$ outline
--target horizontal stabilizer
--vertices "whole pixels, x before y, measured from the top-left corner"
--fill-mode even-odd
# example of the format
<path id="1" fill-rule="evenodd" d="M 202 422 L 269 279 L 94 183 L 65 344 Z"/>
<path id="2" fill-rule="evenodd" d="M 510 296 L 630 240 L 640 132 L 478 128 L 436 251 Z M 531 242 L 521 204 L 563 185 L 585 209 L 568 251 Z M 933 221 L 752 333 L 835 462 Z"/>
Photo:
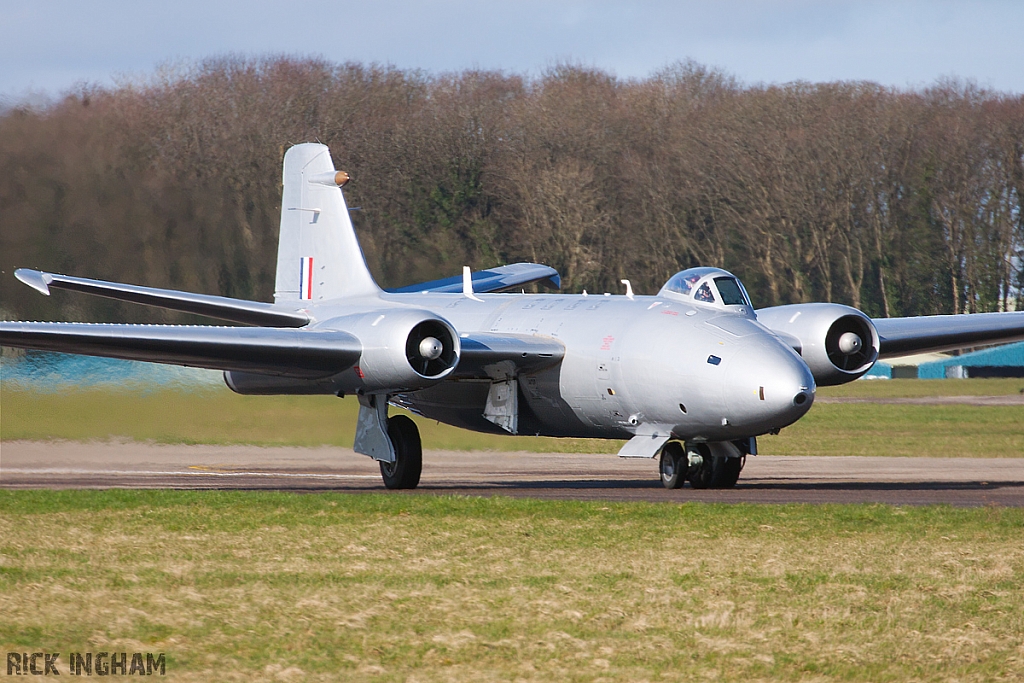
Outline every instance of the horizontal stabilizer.
<path id="1" fill-rule="evenodd" d="M 33 322 L 0 322 L 0 345 L 33 349 L 180 365 L 221 370 L 234 370 L 302 378 L 319 378 L 342 372 L 358 362 L 362 349 L 360 342 L 351 334 L 335 331 L 315 331 L 272 328 Z"/>
<path id="2" fill-rule="evenodd" d="M 490 379 L 498 381 L 513 378 L 522 373 L 532 373 L 557 364 L 564 356 L 565 348 L 561 342 L 552 338 L 527 335 L 482 333 L 460 336 L 461 350 L 459 363 L 452 377 Z"/>
<path id="3" fill-rule="evenodd" d="M 560 277 L 556 269 L 544 265 L 531 263 L 517 263 L 485 270 L 477 271 L 472 273 L 473 292 L 477 294 L 503 291 L 536 283 L 556 289 L 560 288 Z M 459 293 L 463 291 L 463 279 L 460 275 L 452 277 L 386 290 L 390 293 L 418 293 L 422 292 L 443 293 Z"/>
<path id="4" fill-rule="evenodd" d="M 47 296 L 52 288 L 68 290 L 188 313 L 196 314 L 238 323 L 274 327 L 302 327 L 309 323 L 309 318 L 305 314 L 281 308 L 271 304 L 223 297 L 109 282 L 68 276 L 28 269 L 17 269 L 14 274 L 19 280 Z"/>
<path id="5" fill-rule="evenodd" d="M 1024 340 L 1024 312 L 1008 312 L 1004 313 L 991 313 L 871 319 L 880 337 L 879 358 L 889 358 L 925 352 L 941 351 Z"/>

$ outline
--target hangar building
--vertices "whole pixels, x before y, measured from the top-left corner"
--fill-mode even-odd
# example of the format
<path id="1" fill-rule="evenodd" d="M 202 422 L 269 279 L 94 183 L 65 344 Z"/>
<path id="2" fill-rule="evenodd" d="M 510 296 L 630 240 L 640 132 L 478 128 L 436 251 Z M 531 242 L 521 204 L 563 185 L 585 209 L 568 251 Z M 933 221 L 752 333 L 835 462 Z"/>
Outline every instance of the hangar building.
<path id="1" fill-rule="evenodd" d="M 925 354 L 896 359 L 888 362 L 878 361 L 865 378 L 910 378 L 931 379 L 954 378 L 1014 377 L 1024 378 L 1024 341 L 1019 343 L 1004 345 L 956 356 L 940 354 Z"/>

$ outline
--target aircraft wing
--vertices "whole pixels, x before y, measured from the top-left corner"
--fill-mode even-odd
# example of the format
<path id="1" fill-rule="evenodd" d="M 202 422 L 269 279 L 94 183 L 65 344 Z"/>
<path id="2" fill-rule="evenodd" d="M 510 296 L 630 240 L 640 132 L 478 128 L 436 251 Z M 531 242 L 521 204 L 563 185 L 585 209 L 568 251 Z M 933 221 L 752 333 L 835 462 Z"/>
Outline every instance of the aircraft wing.
<path id="1" fill-rule="evenodd" d="M 490 269 L 472 272 L 473 293 L 485 293 L 498 292 L 534 283 L 543 283 L 556 289 L 560 288 L 560 276 L 554 268 L 535 263 L 517 263 Z M 463 291 L 462 275 L 457 276 L 398 288 L 384 290 L 390 293 L 418 293 L 422 292 L 443 293 L 458 293 Z"/>
<path id="2" fill-rule="evenodd" d="M 1024 312 L 1008 312 L 1004 313 L 991 313 L 872 319 L 880 338 L 879 358 L 891 358 L 917 353 L 951 350 L 966 347 L 996 344 L 1024 340 Z"/>
<path id="3" fill-rule="evenodd" d="M 345 332 L 298 330 L 277 328 L 34 322 L 0 322 L 0 345 L 223 370 L 234 370 L 302 378 L 315 378 L 333 375 L 354 365 L 360 357 L 362 346 L 354 336 Z"/>
<path id="4" fill-rule="evenodd" d="M 528 335 L 489 333 L 475 333 L 460 336 L 461 348 L 460 360 L 453 374 L 455 378 L 469 378 L 501 380 L 514 377 L 520 373 L 534 372 L 558 364 L 564 356 L 565 346 L 554 338 Z"/>
<path id="5" fill-rule="evenodd" d="M 306 314 L 277 308 L 273 304 L 171 290 L 146 287 L 68 276 L 28 269 L 17 269 L 14 274 L 19 280 L 47 296 L 52 288 L 63 289 L 183 312 L 202 315 L 228 321 L 259 326 L 301 328 L 310 322 Z"/>
<path id="6" fill-rule="evenodd" d="M 363 346 L 356 337 L 346 332 L 284 329 L 280 328 L 35 322 L 0 322 L 0 345 L 205 368 L 310 379 L 327 377 L 348 369 L 359 361 Z M 462 352 L 453 378 L 505 379 L 523 372 L 534 372 L 556 364 L 564 357 L 564 346 L 553 338 L 508 334 L 481 333 L 460 336 Z"/>

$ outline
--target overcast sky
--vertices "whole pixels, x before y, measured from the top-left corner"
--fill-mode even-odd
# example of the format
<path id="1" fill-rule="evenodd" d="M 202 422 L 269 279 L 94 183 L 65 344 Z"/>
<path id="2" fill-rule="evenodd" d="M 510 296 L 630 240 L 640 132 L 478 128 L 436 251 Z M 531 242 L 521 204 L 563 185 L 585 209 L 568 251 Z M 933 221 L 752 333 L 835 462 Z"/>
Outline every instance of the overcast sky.
<path id="1" fill-rule="evenodd" d="M 960 2 L 937 0 L 876 1 L 734 0 L 597 2 L 584 0 L 439 0 L 434 2 L 386 0 L 313 0 L 306 2 L 203 0 L 87 0 L 0 0 L 0 94 L 7 102 L 58 93 L 83 82 L 113 85 L 117 76 L 145 77 L 161 65 L 231 53 L 318 56 L 337 62 L 353 60 L 438 71 L 484 68 L 536 74 L 563 60 L 599 67 L 622 77 L 643 77 L 670 63 L 688 58 L 722 68 L 745 83 L 865 79 L 888 85 L 918 87 L 947 75 L 976 80 L 982 86 L 1018 93 L 1024 92 L 1024 0 Z"/>

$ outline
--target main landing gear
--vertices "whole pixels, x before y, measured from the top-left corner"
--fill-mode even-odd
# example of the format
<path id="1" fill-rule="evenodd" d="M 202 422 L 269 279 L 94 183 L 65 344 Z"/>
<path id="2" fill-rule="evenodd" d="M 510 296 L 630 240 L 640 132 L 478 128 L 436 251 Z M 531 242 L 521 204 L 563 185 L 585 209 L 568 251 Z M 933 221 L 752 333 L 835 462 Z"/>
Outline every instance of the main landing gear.
<path id="1" fill-rule="evenodd" d="M 746 454 L 735 444 L 726 442 L 711 445 L 704 443 L 690 443 L 685 445 L 677 441 L 671 441 L 663 447 L 660 457 L 660 472 L 663 485 L 669 489 L 679 489 L 687 479 L 693 489 L 718 488 L 734 488 L 745 462 Z"/>
<path id="2" fill-rule="evenodd" d="M 404 415 L 395 415 L 387 419 L 388 436 L 394 449 L 395 461 L 391 463 L 380 461 L 379 465 L 385 487 L 389 489 L 413 489 L 419 484 L 422 466 L 422 448 L 417 426 L 410 418 Z"/>
<path id="3" fill-rule="evenodd" d="M 387 416 L 388 403 L 385 395 L 367 395 L 359 395 L 360 409 L 357 424 L 354 450 L 378 461 L 385 488 L 391 489 L 413 489 L 419 484 L 422 467 L 422 447 L 417 425 L 406 415 Z"/>

